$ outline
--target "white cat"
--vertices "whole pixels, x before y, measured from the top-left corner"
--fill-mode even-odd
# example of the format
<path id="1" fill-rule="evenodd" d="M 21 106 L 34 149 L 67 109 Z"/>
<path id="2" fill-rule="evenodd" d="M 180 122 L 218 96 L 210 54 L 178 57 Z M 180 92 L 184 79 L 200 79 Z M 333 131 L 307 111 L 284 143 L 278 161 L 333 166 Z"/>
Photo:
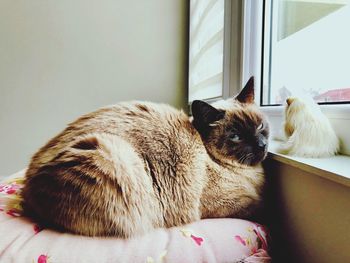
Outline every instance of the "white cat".
<path id="1" fill-rule="evenodd" d="M 328 157 L 336 154 L 339 149 L 339 140 L 333 129 L 329 120 L 321 111 L 319 106 L 311 99 L 302 99 L 293 97 L 289 97 L 286 101 L 284 131 L 287 138 L 285 142 L 280 146 L 279 151 L 280 153 L 304 157 L 318 158 L 323 157 Z"/>

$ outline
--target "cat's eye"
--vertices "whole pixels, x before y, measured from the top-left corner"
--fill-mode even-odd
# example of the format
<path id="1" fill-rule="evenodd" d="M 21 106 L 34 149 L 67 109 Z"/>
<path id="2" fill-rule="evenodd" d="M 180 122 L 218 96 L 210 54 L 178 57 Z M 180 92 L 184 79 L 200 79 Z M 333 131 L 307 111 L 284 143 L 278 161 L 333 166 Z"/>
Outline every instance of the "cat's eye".
<path id="1" fill-rule="evenodd" d="M 257 130 L 262 130 L 264 128 L 264 124 L 263 123 L 259 123 L 261 124 L 257 127 Z"/>
<path id="2" fill-rule="evenodd" d="M 237 134 L 233 134 L 230 136 L 230 140 L 234 142 L 239 142 L 241 139 L 239 135 Z"/>

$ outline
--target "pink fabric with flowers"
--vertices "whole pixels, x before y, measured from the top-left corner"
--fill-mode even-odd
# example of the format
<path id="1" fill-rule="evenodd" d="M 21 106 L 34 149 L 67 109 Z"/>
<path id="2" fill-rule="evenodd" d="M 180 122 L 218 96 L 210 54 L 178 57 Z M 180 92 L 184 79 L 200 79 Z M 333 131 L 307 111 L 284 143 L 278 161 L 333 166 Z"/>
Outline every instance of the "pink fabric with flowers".
<path id="1" fill-rule="evenodd" d="M 126 240 L 117 238 L 93 238 L 58 232 L 42 228 L 28 219 L 20 216 L 21 210 L 18 195 L 23 181 L 17 178 L 23 175 L 23 171 L 4 183 L 0 183 L 0 262 L 36 262 L 40 263 L 79 262 L 145 262 L 149 263 L 158 262 L 270 262 L 271 260 L 267 252 L 266 232 L 262 226 L 249 221 L 237 219 L 206 219 L 185 226 L 166 229 L 158 229 L 146 235 Z"/>

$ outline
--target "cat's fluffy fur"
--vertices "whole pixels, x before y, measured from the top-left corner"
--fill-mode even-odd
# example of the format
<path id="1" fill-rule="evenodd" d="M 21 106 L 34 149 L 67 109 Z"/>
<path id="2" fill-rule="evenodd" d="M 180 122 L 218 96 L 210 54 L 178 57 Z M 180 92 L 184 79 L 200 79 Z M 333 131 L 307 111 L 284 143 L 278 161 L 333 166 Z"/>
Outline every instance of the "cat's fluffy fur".
<path id="1" fill-rule="evenodd" d="M 286 141 L 280 146 L 279 151 L 280 153 L 304 157 L 318 158 L 323 157 L 328 157 L 336 154 L 339 149 L 339 140 L 333 129 L 331 124 L 327 117 L 322 113 L 318 104 L 309 98 L 303 98 L 291 97 L 286 99 L 284 130 L 286 137 Z"/>
<path id="2" fill-rule="evenodd" d="M 249 216 L 259 206 L 264 177 L 260 162 L 266 155 L 268 128 L 264 117 L 253 103 L 254 89 L 252 78 L 241 93 L 222 109 L 217 109 L 202 101 L 195 101 L 192 106 L 193 121 L 184 113 L 167 105 L 144 102 L 120 103 L 83 116 L 71 124 L 61 133 L 50 141 L 34 155 L 26 173 L 26 181 L 22 192 L 24 213 L 46 226 L 61 230 L 89 236 L 111 236 L 128 237 L 145 233 L 155 228 L 176 226 L 192 222 L 201 218 L 234 216 L 243 217 Z"/>

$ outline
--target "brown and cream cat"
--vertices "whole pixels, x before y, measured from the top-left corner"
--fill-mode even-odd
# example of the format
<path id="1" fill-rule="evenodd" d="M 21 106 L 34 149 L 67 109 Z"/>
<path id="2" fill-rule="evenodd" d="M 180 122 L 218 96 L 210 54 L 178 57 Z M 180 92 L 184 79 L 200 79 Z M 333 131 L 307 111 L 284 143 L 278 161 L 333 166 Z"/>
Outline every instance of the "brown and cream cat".
<path id="1" fill-rule="evenodd" d="M 254 103 L 254 82 L 252 77 L 243 89 L 235 98 L 219 103 L 214 107 L 202 101 L 193 101 L 192 106 L 193 118 L 167 105 L 144 102 L 129 102 L 103 108 L 83 116 L 71 124 L 62 132 L 51 140 L 34 155 L 27 171 L 25 185 L 22 192 L 24 213 L 46 226 L 61 230 L 89 236 L 111 236 L 128 237 L 145 233 L 155 228 L 178 226 L 203 218 L 218 217 L 247 217 L 259 206 L 264 178 L 263 170 L 260 164 L 267 154 L 268 125 L 263 115 Z"/>

